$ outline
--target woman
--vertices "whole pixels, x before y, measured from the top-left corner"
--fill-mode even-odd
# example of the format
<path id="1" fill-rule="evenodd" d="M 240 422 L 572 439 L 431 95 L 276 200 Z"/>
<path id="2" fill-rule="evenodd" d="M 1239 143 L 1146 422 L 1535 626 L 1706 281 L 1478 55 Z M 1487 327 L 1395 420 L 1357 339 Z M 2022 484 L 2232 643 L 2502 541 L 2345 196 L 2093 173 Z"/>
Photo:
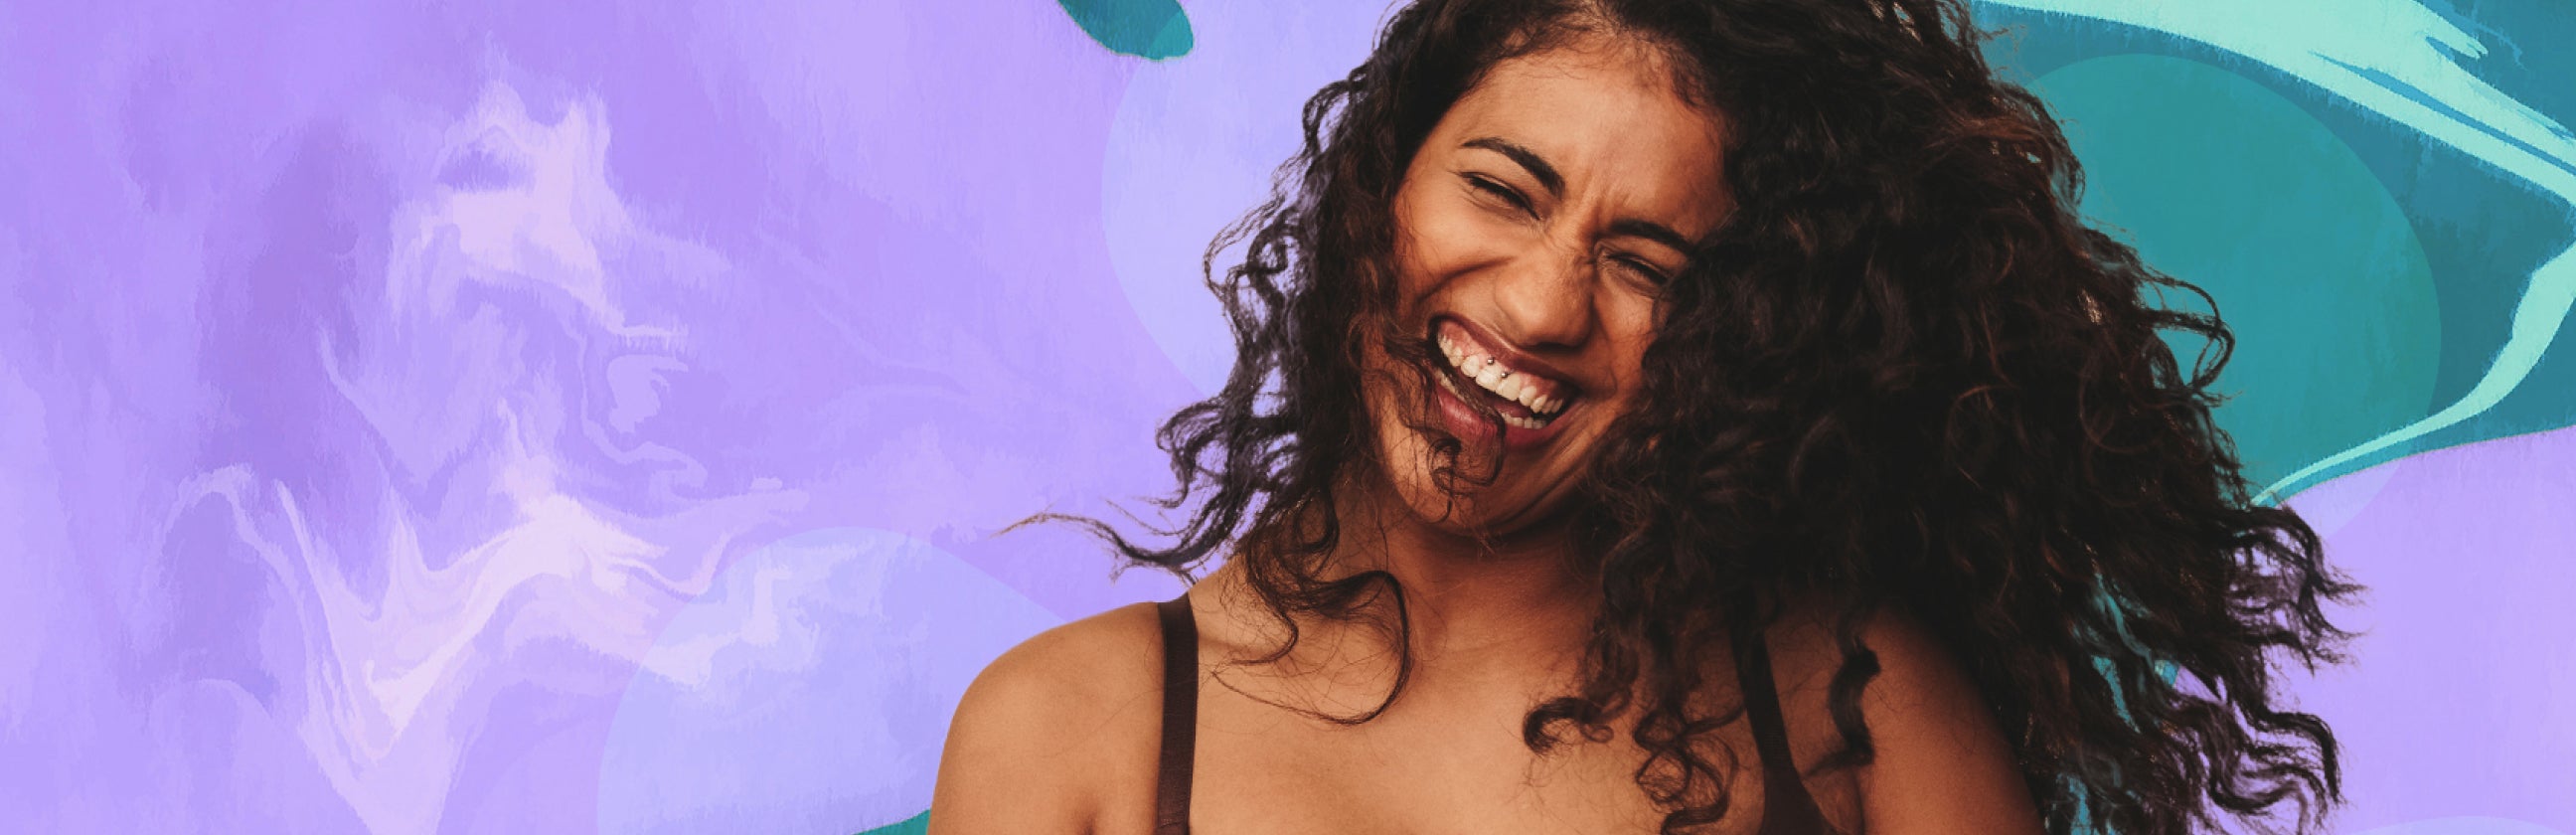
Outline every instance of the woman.
<path id="1" fill-rule="evenodd" d="M 2274 818 L 2312 829 L 2338 794 L 2334 739 L 2321 721 L 2273 705 L 2272 656 L 2327 662 L 2343 638 L 2319 607 L 2354 591 L 2324 567 L 2316 537 L 2292 512 L 2254 504 L 2205 391 L 2230 341 L 2217 319 L 2150 308 L 2141 291 L 2183 288 L 2074 216 L 2079 171 L 2037 99 L 1992 77 L 1954 0 L 1422 0 L 1394 14 L 1369 60 L 1308 104 L 1305 148 L 1275 199 L 1226 236 L 1249 250 L 1221 284 L 1241 349 L 1229 386 L 1163 428 L 1190 515 L 1168 548 L 1136 544 L 1092 522 L 1126 558 L 1182 573 L 1223 562 L 1179 601 L 1117 610 L 1042 634 L 996 661 L 963 699 L 940 770 L 933 833 L 2068 832 L 2082 822 L 2130 835 L 2201 830 L 2228 818 Z M 2184 372 L 2158 331 L 2208 338 L 2218 360 Z"/>

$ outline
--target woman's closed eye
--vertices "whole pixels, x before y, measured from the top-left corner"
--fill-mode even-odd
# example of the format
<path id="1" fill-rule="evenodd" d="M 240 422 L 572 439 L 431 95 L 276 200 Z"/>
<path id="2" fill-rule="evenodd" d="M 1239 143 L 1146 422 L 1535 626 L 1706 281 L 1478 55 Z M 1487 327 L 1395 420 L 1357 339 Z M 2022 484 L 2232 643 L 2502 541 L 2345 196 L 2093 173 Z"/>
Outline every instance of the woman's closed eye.
<path id="1" fill-rule="evenodd" d="M 1468 173 L 1462 175 L 1472 188 L 1484 193 L 1493 199 L 1500 200 L 1519 212 L 1534 218 L 1536 217 L 1535 206 L 1518 191 L 1492 178 L 1478 174 Z"/>
<path id="2" fill-rule="evenodd" d="M 1659 288 L 1669 283 L 1671 278 L 1667 271 L 1635 256 L 1614 254 L 1609 260 L 1615 265 L 1651 287 Z"/>

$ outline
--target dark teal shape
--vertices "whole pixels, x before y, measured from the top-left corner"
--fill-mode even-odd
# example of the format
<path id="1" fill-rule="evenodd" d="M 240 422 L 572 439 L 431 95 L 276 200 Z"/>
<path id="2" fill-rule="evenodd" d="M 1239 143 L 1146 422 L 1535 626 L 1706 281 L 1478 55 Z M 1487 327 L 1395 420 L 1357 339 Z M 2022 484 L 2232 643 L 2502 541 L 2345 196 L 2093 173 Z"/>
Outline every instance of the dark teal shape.
<path id="1" fill-rule="evenodd" d="M 1060 4 L 1071 18 L 1098 43 L 1114 52 L 1157 60 L 1179 57 L 1189 52 L 1194 45 L 1192 29 L 1182 8 L 1173 0 L 1060 0 Z"/>
<path id="2" fill-rule="evenodd" d="M 927 835 L 929 810 L 925 810 L 917 816 L 898 823 L 863 831 L 856 835 Z"/>
<path id="3" fill-rule="evenodd" d="M 2208 290 L 2239 341 L 2217 389 L 2230 398 L 2215 412 L 2258 487 L 2428 415 L 2441 352 L 2440 306 L 2424 248 L 2403 209 L 2362 160 L 2331 130 L 2284 97 L 2228 70 L 2184 58 L 2125 54 L 2082 61 L 2049 73 L 2032 85 L 2062 121 L 2089 180 L 2083 211 L 2133 243 L 2150 265 Z M 2188 365 L 2203 347 L 2197 339 L 2170 338 L 2178 358 Z M 2348 472 L 2413 451 L 2402 446 L 2337 469 Z M 2168 306 L 2198 308 L 2197 298 L 2149 299 Z"/>
<path id="4" fill-rule="evenodd" d="M 2020 8 L 1978 0 L 1979 25 L 2014 30 L 2018 36 L 1988 41 L 1986 54 L 2007 76 L 2024 82 L 2089 58 L 2153 52 L 2222 66 L 2292 101 L 2350 147 L 2388 190 L 2410 219 L 2435 279 L 2441 344 L 2430 408 L 2444 408 L 2466 397 L 2498 361 L 2509 321 L 2537 267 L 2567 249 L 2569 228 L 2565 202 L 2463 148 L 2452 146 L 2292 75 L 2178 36 L 2061 13 Z M 2545 0 L 2507 0 L 2466 4 L 2433 4 L 2427 9 L 2476 36 L 2496 57 L 2466 64 L 2478 78 L 2559 124 L 2576 124 L 2576 84 L 2576 51 L 2526 48 L 2518 44 L 2576 43 L 2576 18 Z M 2284 487 L 2287 494 L 2388 458 L 2576 424 L 2576 318 L 2572 318 L 2521 384 L 2487 410 L 2369 459 L 2323 471 Z"/>

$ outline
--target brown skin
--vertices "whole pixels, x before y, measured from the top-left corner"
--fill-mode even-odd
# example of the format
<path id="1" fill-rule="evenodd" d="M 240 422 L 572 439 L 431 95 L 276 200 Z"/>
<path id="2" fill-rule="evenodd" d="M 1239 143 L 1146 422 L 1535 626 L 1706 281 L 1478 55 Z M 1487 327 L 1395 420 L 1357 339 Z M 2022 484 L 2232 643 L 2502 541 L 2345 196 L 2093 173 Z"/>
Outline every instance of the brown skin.
<path id="1" fill-rule="evenodd" d="M 1675 96 L 1659 58 L 1622 43 L 1597 40 L 1503 62 L 1443 117 L 1413 161 L 1397 197 L 1403 321 L 1428 333 L 1436 322 L 1457 321 L 1514 358 L 1510 364 L 1582 393 L 1545 444 L 1505 452 L 1491 442 L 1470 447 L 1461 468 L 1502 465 L 1494 481 L 1455 498 L 1432 483 L 1432 458 L 1402 411 L 1421 400 L 1412 372 L 1386 368 L 1380 352 L 1367 399 L 1387 465 L 1363 468 L 1342 500 L 1347 529 L 1336 565 L 1393 572 L 1408 590 L 1416 666 L 1401 698 L 1371 722 L 1344 727 L 1301 716 L 1281 704 L 1347 716 L 1375 707 L 1393 683 L 1392 655 L 1372 633 L 1332 622 L 1311 622 L 1292 656 L 1270 666 L 1222 666 L 1276 648 L 1280 634 L 1230 566 L 1192 590 L 1211 685 L 1201 689 L 1192 828 L 1201 833 L 1652 833 L 1660 820 L 1633 779 L 1643 754 L 1624 736 L 1535 756 L 1519 738 L 1527 711 L 1574 682 L 1592 593 L 1567 566 L 1566 505 L 1605 432 L 1631 396 L 1654 324 L 1656 276 L 1679 273 L 1686 253 L 1637 230 L 1649 223 L 1691 240 L 1723 222 L 1723 121 Z M 1150 833 L 1160 717 L 1159 633 L 1152 607 L 1138 604 L 1040 634 L 995 662 L 965 695 L 943 756 L 931 823 L 932 833 Z M 1851 833 L 2040 832 L 2032 803 L 1974 686 L 1920 630 L 1892 615 L 1863 631 L 1884 666 L 1861 702 L 1879 752 L 1872 766 L 1809 776 L 1805 784 L 1832 823 Z M 1838 656 L 1819 601 L 1797 607 L 1769 636 L 1795 759 L 1809 767 L 1839 746 L 1824 700 Z M 1749 834 L 1761 819 L 1761 773 L 1750 767 L 1730 786 L 1737 810 L 1718 831 Z M 1746 764 L 1756 762 L 1748 727 L 1739 721 L 1716 736 Z M 1732 675 L 1714 675 L 1713 702 L 1733 703 Z M 1497 146 L 1526 150 L 1550 177 Z"/>

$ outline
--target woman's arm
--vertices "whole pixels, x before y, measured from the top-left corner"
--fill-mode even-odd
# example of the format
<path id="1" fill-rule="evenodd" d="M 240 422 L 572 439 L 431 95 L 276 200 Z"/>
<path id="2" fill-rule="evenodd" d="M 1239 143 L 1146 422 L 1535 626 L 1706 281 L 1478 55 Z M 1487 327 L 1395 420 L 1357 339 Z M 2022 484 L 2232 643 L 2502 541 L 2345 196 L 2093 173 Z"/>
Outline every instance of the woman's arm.
<path id="1" fill-rule="evenodd" d="M 978 677 L 965 694 L 953 720 L 939 764 L 928 828 L 930 835 L 971 835 L 975 833 L 1027 832 L 1048 835 L 1084 835 L 1089 832 L 1078 776 L 1085 771 L 1066 755 L 1076 753 L 1049 736 L 1048 729 L 1056 726 L 1041 677 L 1007 654 Z"/>
<path id="2" fill-rule="evenodd" d="M 981 673 L 964 694 L 949 731 L 939 766 L 928 825 L 930 835 L 986 835 L 990 833 L 1069 835 L 1128 831 L 1140 822 L 1149 829 L 1153 764 L 1159 728 L 1159 637 L 1150 606 L 1131 606 L 1049 630 L 1006 652 Z"/>

